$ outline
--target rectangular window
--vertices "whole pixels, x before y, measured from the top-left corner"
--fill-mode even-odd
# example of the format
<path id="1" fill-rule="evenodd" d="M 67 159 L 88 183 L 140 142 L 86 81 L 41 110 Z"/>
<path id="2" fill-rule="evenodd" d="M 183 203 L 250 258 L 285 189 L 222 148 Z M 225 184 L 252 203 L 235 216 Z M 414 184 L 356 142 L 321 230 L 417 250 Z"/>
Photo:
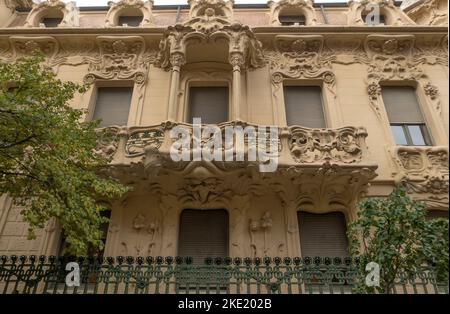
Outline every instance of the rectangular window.
<path id="1" fill-rule="evenodd" d="M 382 87 L 382 95 L 395 141 L 397 145 L 418 146 L 432 145 L 430 136 L 424 120 L 416 94 L 415 88 L 411 87 L 384 86 L 386 87 Z"/>
<path id="2" fill-rule="evenodd" d="M 204 261 L 206 257 L 224 257 L 228 256 L 228 212 L 225 210 L 203 210 L 185 209 L 182 213 L 180 219 L 178 254 L 180 256 L 193 258 L 193 264 L 198 265 L 204 265 Z"/>
<path id="3" fill-rule="evenodd" d="M 127 125 L 133 90 L 133 87 L 101 87 L 97 89 L 97 98 L 93 116 L 93 120 L 101 119 L 99 127 L 105 127 L 115 125 Z"/>
<path id="4" fill-rule="evenodd" d="M 312 128 L 325 128 L 326 126 L 323 108 L 321 87 L 315 86 L 284 86 L 284 96 L 285 106 L 287 125 L 290 126 L 295 125 Z"/>
<path id="5" fill-rule="evenodd" d="M 202 124 L 219 124 L 228 121 L 229 117 L 228 111 L 229 107 L 229 91 L 228 87 L 216 86 L 218 87 L 191 87 L 189 91 L 188 121 L 188 123 L 192 123 L 194 118 L 201 118 Z"/>
<path id="6" fill-rule="evenodd" d="M 340 212 L 335 212 L 323 214 L 315 214 L 304 212 L 298 212 L 298 222 L 300 234 L 301 252 L 303 257 L 342 257 L 348 256 L 348 242 L 346 234 L 346 222 L 344 214 Z"/>
<path id="7" fill-rule="evenodd" d="M 279 16 L 279 22 L 280 22 L 282 26 L 289 26 L 302 25 L 306 25 L 306 20 L 304 15 L 281 15 L 283 16 Z"/>
<path id="8" fill-rule="evenodd" d="M 143 16 L 120 16 L 118 20 L 118 24 L 119 26 L 123 26 L 126 24 L 127 26 L 134 27 L 138 27 L 141 23 L 143 19 Z"/>
<path id="9" fill-rule="evenodd" d="M 42 22 L 45 26 L 46 27 L 56 27 L 62 22 L 62 18 L 43 18 L 41 24 Z"/>

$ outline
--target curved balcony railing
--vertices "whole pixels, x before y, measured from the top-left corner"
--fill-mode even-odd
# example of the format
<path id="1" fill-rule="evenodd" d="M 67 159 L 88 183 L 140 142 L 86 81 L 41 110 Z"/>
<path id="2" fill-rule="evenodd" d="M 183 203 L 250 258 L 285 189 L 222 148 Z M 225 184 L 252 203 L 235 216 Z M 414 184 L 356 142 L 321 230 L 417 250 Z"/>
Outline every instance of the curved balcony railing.
<path id="1" fill-rule="evenodd" d="M 130 257 L 78 259 L 67 259 L 53 257 L 19 256 L 1 256 L 0 261 L 0 294 L 20 293 L 35 294 L 49 293 L 54 294 L 138 294 L 171 293 L 256 293 L 277 294 L 281 293 L 292 294 L 346 294 L 354 292 L 353 288 L 358 275 L 359 260 L 348 258 L 277 258 L 226 258 L 206 259 L 203 265 L 192 264 L 192 259 L 179 257 Z M 389 293 L 408 294 L 425 294 L 448 293 L 448 282 L 442 284 L 436 279 L 436 275 L 431 268 L 423 268 L 416 271 L 414 276 L 400 274 Z M 74 269 L 78 269 L 79 279 L 78 284 L 72 285 L 67 278 L 75 282 Z M 72 264 L 67 267 L 71 261 L 77 265 Z"/>

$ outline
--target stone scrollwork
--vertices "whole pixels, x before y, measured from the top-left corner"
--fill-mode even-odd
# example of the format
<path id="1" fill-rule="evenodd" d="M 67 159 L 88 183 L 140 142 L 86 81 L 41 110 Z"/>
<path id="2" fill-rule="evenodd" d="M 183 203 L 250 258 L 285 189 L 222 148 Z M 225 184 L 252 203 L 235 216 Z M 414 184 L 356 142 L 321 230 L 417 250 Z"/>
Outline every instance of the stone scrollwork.
<path id="1" fill-rule="evenodd" d="M 11 36 L 9 40 L 13 49 L 13 54 L 15 58 L 21 57 L 32 54 L 33 52 L 38 51 L 44 54 L 48 61 L 54 59 L 59 52 L 60 48 L 59 42 L 53 37 L 49 36 L 39 36 L 35 37 L 27 36 Z"/>
<path id="2" fill-rule="evenodd" d="M 272 82 L 276 85 L 280 84 L 284 78 L 293 78 L 297 79 L 301 78 L 310 79 L 322 79 L 326 84 L 333 85 L 335 81 L 335 76 L 331 68 L 331 58 L 322 58 L 323 42 L 323 37 L 320 35 L 304 35 L 300 36 L 294 35 L 277 35 L 275 38 L 275 50 L 271 51 L 265 51 L 265 57 L 269 62 L 272 73 Z"/>
<path id="3" fill-rule="evenodd" d="M 360 162 L 366 149 L 365 144 L 365 139 L 367 136 L 367 131 L 363 128 L 346 127 L 337 129 L 311 129 L 295 126 L 290 128 L 291 135 L 290 138 L 290 151 L 295 161 L 300 163 L 329 162 L 355 163 Z"/>
<path id="4" fill-rule="evenodd" d="M 380 82 L 393 81 L 419 82 L 423 86 L 425 95 L 429 97 L 430 102 L 435 109 L 440 113 L 441 110 L 437 87 L 433 86 L 421 67 L 422 60 L 413 58 L 413 50 L 415 43 L 415 36 L 411 35 L 368 35 L 365 41 L 364 47 L 368 58 L 361 60 L 368 65 L 367 88 L 371 106 L 377 114 L 378 118 L 383 119 L 380 100 L 381 92 Z"/>
<path id="5" fill-rule="evenodd" d="M 444 0 L 423 0 L 417 2 L 420 2 L 409 10 L 407 10 L 407 15 L 418 24 L 423 25 L 448 25 L 448 1 Z"/>
<path id="6" fill-rule="evenodd" d="M 314 0 L 283 0 L 277 1 L 269 0 L 268 4 L 270 8 L 270 24 L 276 26 L 280 26 L 279 16 L 283 13 L 291 14 L 295 13 L 299 13 L 304 15 L 306 20 L 306 25 L 317 25 L 317 19 L 315 15 L 314 4 Z"/>
<path id="7" fill-rule="evenodd" d="M 185 24 L 192 27 L 192 28 L 200 30 L 204 32 L 210 32 L 219 29 L 224 25 L 230 25 L 233 19 L 233 8 L 234 0 L 189 0 L 188 3 L 190 6 L 189 19 Z"/>
<path id="8" fill-rule="evenodd" d="M 152 11 L 153 5 L 153 0 L 141 1 L 143 0 L 121 0 L 117 2 L 110 1 L 108 2 L 109 8 L 106 18 L 105 23 L 106 27 L 113 27 L 118 25 L 118 20 L 120 15 L 129 11 L 138 11 L 142 14 L 143 18 L 140 24 L 141 27 L 151 26 L 154 24 L 153 19 L 153 15 Z"/>
<path id="9" fill-rule="evenodd" d="M 39 27 L 42 19 L 48 14 L 53 14 L 58 13 L 62 15 L 62 20 L 58 27 L 79 27 L 79 11 L 76 5 L 75 1 L 65 3 L 65 2 L 58 0 L 46 0 L 39 3 L 33 3 L 32 9 L 27 18 L 24 27 Z"/>
<path id="10" fill-rule="evenodd" d="M 349 0 L 348 3 L 349 8 L 347 21 L 348 25 L 364 25 L 366 21 L 363 21 L 362 16 L 365 11 L 372 11 L 374 6 L 380 8 L 380 14 L 384 15 L 388 25 L 410 25 L 414 23 L 400 8 L 396 6 L 394 0 Z"/>
<path id="11" fill-rule="evenodd" d="M 113 36 L 98 36 L 96 40 L 100 50 L 100 53 L 98 57 L 92 59 L 89 66 L 89 71 L 90 73 L 85 76 L 85 83 L 90 84 L 98 78 L 103 79 L 134 79 L 137 84 L 143 84 L 146 79 L 146 68 L 139 61 L 145 50 L 145 40 L 140 36 L 123 36 L 119 37 Z"/>
<path id="12" fill-rule="evenodd" d="M 404 186 L 418 199 L 424 200 L 435 208 L 437 203 L 444 207 L 448 205 L 449 172 L 448 163 L 448 147 L 443 147 L 438 146 L 434 147 L 396 147 L 393 151 L 393 157 L 399 170 L 396 174 L 396 184 Z"/>

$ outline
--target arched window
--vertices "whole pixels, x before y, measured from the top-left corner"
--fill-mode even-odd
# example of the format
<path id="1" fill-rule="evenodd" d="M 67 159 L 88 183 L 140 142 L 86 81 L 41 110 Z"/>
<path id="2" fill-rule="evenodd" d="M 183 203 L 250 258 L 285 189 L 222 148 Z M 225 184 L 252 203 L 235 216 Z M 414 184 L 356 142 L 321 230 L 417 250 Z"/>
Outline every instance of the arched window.
<path id="1" fill-rule="evenodd" d="M 282 26 L 297 26 L 306 25 L 306 18 L 303 14 L 287 13 L 280 13 L 279 18 L 279 22 L 280 22 Z"/>
<path id="2" fill-rule="evenodd" d="M 48 11 L 40 20 L 39 24 L 43 24 L 46 28 L 57 27 L 63 20 L 64 16 L 62 11 L 56 10 L 51 10 L 53 11 Z"/>

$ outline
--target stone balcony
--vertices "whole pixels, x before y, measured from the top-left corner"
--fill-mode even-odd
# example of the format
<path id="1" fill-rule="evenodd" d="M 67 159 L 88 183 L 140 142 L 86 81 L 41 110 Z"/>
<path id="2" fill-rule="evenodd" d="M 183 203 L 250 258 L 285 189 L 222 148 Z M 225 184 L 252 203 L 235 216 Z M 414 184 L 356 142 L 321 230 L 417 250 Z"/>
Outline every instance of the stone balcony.
<path id="1" fill-rule="evenodd" d="M 239 121 L 228 122 L 221 124 L 215 129 L 216 137 L 211 136 L 202 138 L 192 125 L 167 121 L 155 126 L 123 127 L 114 126 L 98 130 L 100 137 L 98 151 L 111 159 L 110 165 L 104 170 L 128 185 L 137 186 L 141 183 L 145 186 L 181 198 L 180 193 L 195 201 L 192 206 L 211 206 L 212 200 L 220 200 L 226 195 L 258 195 L 275 192 L 281 198 L 283 203 L 294 203 L 300 206 L 305 201 L 326 212 L 333 203 L 346 208 L 353 205 L 364 194 L 370 181 L 376 177 L 377 165 L 370 161 L 365 139 L 368 135 L 363 127 L 345 127 L 334 129 L 311 129 L 298 126 L 266 128 L 267 133 L 259 135 L 258 144 L 266 144 L 266 149 L 256 152 L 251 148 L 252 138 L 248 136 L 248 131 L 243 137 L 225 137 L 227 128 L 258 129 L 258 126 Z M 198 147 L 189 150 L 190 161 L 174 161 L 171 157 L 171 148 L 177 152 L 173 145 L 180 137 L 173 134 L 176 127 L 182 127 L 190 138 L 187 146 Z M 222 160 L 194 160 L 194 156 L 201 151 L 214 152 L 214 140 L 223 145 L 217 150 L 215 157 L 222 157 Z M 261 165 L 267 165 L 272 157 L 277 163 L 276 171 L 268 172 L 261 171 Z M 235 161 L 223 161 L 228 157 Z M 250 161 L 252 156 L 256 156 L 256 160 Z"/>

